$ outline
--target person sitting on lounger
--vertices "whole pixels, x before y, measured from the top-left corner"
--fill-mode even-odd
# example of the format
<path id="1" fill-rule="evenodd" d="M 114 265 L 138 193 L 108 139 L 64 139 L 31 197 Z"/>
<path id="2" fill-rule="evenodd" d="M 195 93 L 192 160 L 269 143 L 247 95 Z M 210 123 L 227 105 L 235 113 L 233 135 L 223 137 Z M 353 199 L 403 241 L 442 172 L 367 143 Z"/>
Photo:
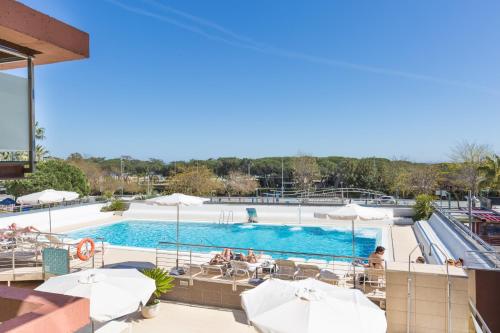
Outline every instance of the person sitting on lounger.
<path id="1" fill-rule="evenodd" d="M 0 240 L 9 240 L 14 238 L 14 232 L 12 230 L 8 229 L 4 229 L 0 231 Z"/>
<path id="2" fill-rule="evenodd" d="M 253 250 L 254 249 L 249 249 L 246 257 L 246 261 L 249 263 L 257 263 L 258 260 L 260 256 L 256 256 Z"/>
<path id="3" fill-rule="evenodd" d="M 217 254 L 210 260 L 209 264 L 212 265 L 220 265 L 226 263 L 226 262 L 222 256 L 221 254 Z"/>
<path id="4" fill-rule="evenodd" d="M 385 248 L 382 246 L 377 246 L 376 250 L 369 257 L 368 264 L 366 267 L 377 269 L 384 269 L 383 265 L 384 259 L 383 257 L 385 252 Z"/>
<path id="5" fill-rule="evenodd" d="M 222 257 L 225 261 L 229 262 L 229 261 L 234 259 L 234 256 L 232 250 L 229 248 L 225 248 L 222 253 Z"/>
<path id="6" fill-rule="evenodd" d="M 28 233 L 32 232 L 36 232 L 40 233 L 40 230 L 33 226 L 27 226 L 23 228 L 18 228 L 16 223 L 12 223 L 9 227 L 10 230 L 17 232 Z"/>

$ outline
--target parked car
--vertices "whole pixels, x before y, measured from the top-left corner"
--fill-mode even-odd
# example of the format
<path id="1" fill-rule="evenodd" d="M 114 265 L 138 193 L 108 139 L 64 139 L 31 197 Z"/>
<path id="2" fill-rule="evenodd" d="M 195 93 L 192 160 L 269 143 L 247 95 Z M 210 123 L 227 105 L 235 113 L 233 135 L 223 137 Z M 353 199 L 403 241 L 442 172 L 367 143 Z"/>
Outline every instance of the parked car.
<path id="1" fill-rule="evenodd" d="M 396 201 L 394 197 L 392 196 L 381 196 L 375 201 L 379 204 L 396 204 Z"/>

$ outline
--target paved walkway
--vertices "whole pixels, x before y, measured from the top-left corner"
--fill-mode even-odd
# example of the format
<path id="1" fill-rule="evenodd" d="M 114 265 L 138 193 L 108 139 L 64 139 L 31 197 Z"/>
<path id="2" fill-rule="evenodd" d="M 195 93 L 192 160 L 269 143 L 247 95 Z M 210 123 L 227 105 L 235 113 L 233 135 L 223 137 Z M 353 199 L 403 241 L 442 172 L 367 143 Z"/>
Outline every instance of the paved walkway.
<path id="1" fill-rule="evenodd" d="M 392 231 L 394 258 L 394 262 L 408 262 L 408 256 L 414 247 L 418 244 L 415 236 L 411 226 L 402 226 L 394 225 L 392 227 Z M 414 261 L 418 256 L 422 256 L 420 249 L 417 249 L 412 255 L 410 259 Z"/>
<path id="2" fill-rule="evenodd" d="M 160 315 L 151 319 L 143 319 L 139 312 L 128 320 L 132 323 L 132 332 L 136 333 L 165 332 L 208 333 L 208 332 L 229 333 L 256 333 L 256 330 L 251 326 L 247 325 L 246 316 L 243 311 L 214 308 L 169 302 L 161 302 Z"/>

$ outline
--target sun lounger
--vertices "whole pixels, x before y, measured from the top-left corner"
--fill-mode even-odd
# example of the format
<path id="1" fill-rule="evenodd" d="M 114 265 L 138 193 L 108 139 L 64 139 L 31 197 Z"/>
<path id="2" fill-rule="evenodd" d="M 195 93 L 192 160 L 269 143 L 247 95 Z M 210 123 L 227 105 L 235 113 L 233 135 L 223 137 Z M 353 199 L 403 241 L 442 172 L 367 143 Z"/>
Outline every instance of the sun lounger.
<path id="1" fill-rule="evenodd" d="M 297 271 L 297 267 L 294 261 L 290 260 L 281 259 L 277 259 L 275 262 L 276 266 L 277 267 L 275 272 L 274 273 L 274 277 L 282 279 L 289 279 L 293 280 Z"/>
<path id="2" fill-rule="evenodd" d="M 373 287 L 380 288 L 381 288 L 385 287 L 385 273 L 384 269 L 382 269 L 368 268 L 366 271 L 366 275 L 365 284 L 368 284 Z"/>
<path id="3" fill-rule="evenodd" d="M 258 266 L 256 265 L 250 265 L 248 262 L 235 260 L 231 260 L 230 263 L 230 267 L 228 271 L 229 276 L 230 275 L 238 276 L 242 276 L 246 275 L 249 278 L 253 277 Z"/>
<path id="4" fill-rule="evenodd" d="M 251 223 L 258 223 L 257 212 L 255 208 L 246 208 L 247 213 L 248 217 L 248 222 Z"/>
<path id="5" fill-rule="evenodd" d="M 314 264 L 298 264 L 297 269 L 298 267 L 298 269 L 295 275 L 295 279 L 299 279 L 316 278 L 320 275 L 320 270 L 318 266 Z"/>
<path id="6" fill-rule="evenodd" d="M 341 276 L 336 273 L 331 269 L 322 269 L 318 277 L 319 280 L 328 283 L 338 285 L 342 279 L 342 276 Z"/>

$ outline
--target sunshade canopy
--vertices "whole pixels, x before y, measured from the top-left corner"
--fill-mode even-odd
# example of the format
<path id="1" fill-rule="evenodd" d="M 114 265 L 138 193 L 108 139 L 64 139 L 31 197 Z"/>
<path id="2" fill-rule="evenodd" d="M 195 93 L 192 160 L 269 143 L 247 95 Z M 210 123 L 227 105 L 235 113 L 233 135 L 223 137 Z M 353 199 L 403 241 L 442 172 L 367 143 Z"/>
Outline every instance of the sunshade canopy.
<path id="1" fill-rule="evenodd" d="M 40 192 L 33 193 L 28 195 L 22 196 L 17 199 L 17 203 L 22 204 L 34 205 L 35 204 L 46 204 L 55 203 L 77 199 L 79 196 L 79 194 L 75 192 L 65 191 L 57 191 L 52 189 L 48 189 Z"/>
<path id="2" fill-rule="evenodd" d="M 250 321 L 263 333 L 313 333 L 336 332 L 368 332 L 379 333 L 386 332 L 387 326 L 384 312 L 357 289 L 349 289 L 337 287 L 312 279 L 297 281 L 285 281 L 277 279 L 272 279 L 266 281 L 257 287 L 242 293 L 242 305 Z"/>
<path id="3" fill-rule="evenodd" d="M 201 197 L 187 195 L 179 193 L 174 193 L 174 194 L 153 198 L 146 200 L 146 203 L 154 205 L 171 206 L 185 206 L 200 205 L 209 200 L 209 199 Z"/>
<path id="4" fill-rule="evenodd" d="M 90 299 L 90 315 L 92 320 L 100 322 L 108 321 L 136 311 L 141 303 L 145 305 L 156 288 L 154 280 L 144 275 L 135 269 L 91 269 L 51 278 L 36 289 L 36 290 L 61 294 L 82 297 Z"/>
<path id="5" fill-rule="evenodd" d="M 355 204 L 348 204 L 328 213 L 315 213 L 314 216 L 318 218 L 328 218 L 336 220 L 379 220 L 388 219 L 392 218 L 390 213 L 385 209 L 379 208 L 365 207 Z"/>

